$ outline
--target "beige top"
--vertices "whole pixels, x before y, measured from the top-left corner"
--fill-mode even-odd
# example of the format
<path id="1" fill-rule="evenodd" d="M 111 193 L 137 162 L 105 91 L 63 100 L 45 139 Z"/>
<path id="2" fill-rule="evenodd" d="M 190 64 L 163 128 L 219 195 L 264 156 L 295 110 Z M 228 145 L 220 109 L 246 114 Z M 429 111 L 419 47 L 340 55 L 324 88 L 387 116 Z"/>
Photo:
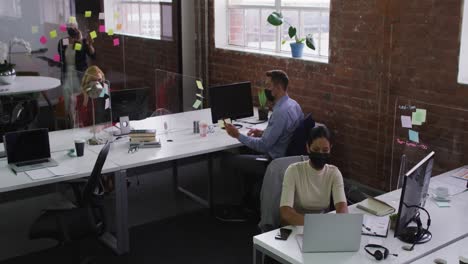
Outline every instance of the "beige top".
<path id="1" fill-rule="evenodd" d="M 308 161 L 295 163 L 290 165 L 287 169 L 284 176 L 280 206 L 288 206 L 293 208 L 300 213 L 314 213 L 322 211 L 329 207 L 331 194 L 333 195 L 334 204 L 341 202 L 346 202 L 343 179 L 341 173 L 337 167 L 332 165 L 326 164 L 322 170 L 318 171 L 311 166 Z"/>

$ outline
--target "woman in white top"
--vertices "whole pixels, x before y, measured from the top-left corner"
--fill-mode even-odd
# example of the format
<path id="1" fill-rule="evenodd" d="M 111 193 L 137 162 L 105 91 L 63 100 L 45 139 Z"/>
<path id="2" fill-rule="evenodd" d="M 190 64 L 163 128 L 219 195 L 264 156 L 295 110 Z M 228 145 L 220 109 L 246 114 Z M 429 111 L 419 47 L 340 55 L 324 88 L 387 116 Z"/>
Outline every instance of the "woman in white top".
<path id="1" fill-rule="evenodd" d="M 322 212 L 329 207 L 331 194 L 332 194 L 335 207 L 337 213 L 348 213 L 348 209 L 344 189 L 343 179 L 341 173 L 337 167 L 327 164 L 329 162 L 331 146 L 330 141 L 330 133 L 326 127 L 316 127 L 311 130 L 309 136 L 307 143 L 307 149 L 310 160 L 291 164 L 286 171 L 284 176 L 280 206 L 280 211 L 281 223 L 284 225 L 304 225 L 304 213 L 317 213 Z"/>

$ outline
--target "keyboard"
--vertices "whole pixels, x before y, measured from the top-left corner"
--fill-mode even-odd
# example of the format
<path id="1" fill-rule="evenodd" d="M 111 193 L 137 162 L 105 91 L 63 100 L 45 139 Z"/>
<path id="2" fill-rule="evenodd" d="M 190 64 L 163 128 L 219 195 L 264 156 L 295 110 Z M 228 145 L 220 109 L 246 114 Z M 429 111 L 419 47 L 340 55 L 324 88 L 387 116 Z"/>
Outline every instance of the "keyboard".
<path id="1" fill-rule="evenodd" d="M 49 159 L 40 159 L 42 160 L 38 160 L 23 162 L 17 163 L 16 166 L 19 167 L 34 165 L 38 164 L 45 163 L 49 162 Z"/>

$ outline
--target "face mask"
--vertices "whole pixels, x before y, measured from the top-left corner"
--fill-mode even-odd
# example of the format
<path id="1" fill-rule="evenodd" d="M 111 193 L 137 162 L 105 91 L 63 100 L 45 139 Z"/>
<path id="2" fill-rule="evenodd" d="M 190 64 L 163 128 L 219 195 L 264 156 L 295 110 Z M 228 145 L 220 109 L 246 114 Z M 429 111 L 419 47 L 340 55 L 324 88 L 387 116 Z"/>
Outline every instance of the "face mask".
<path id="1" fill-rule="evenodd" d="M 311 162 L 314 168 L 321 170 L 325 165 L 325 164 L 329 163 L 330 158 L 330 154 L 328 153 L 310 152 L 309 155 L 310 162 Z"/>
<path id="2" fill-rule="evenodd" d="M 87 92 L 89 97 L 94 98 L 98 98 L 101 93 L 103 89 L 103 85 L 100 82 L 96 81 L 95 82 L 91 82 L 89 86 L 86 91 Z"/>
<path id="3" fill-rule="evenodd" d="M 268 89 L 265 89 L 265 93 L 267 100 L 272 101 L 270 102 L 274 102 L 275 100 L 275 96 L 272 95 L 272 91 Z"/>

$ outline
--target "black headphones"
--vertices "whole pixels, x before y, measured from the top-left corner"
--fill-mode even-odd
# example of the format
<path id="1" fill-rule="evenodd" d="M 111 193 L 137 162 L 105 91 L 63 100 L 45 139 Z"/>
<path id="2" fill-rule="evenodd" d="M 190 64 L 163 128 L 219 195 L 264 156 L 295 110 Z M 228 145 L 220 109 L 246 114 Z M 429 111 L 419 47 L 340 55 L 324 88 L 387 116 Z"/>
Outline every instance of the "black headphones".
<path id="1" fill-rule="evenodd" d="M 390 254 L 388 249 L 385 247 L 380 245 L 374 244 L 369 244 L 364 247 L 364 248 L 366 252 L 374 257 L 375 259 L 381 261 L 379 260 L 385 259 L 389 256 L 387 255 L 399 256 L 396 254 Z M 383 253 L 381 250 L 377 250 L 373 253 L 368 250 L 368 248 L 372 248 L 383 249 Z"/>

